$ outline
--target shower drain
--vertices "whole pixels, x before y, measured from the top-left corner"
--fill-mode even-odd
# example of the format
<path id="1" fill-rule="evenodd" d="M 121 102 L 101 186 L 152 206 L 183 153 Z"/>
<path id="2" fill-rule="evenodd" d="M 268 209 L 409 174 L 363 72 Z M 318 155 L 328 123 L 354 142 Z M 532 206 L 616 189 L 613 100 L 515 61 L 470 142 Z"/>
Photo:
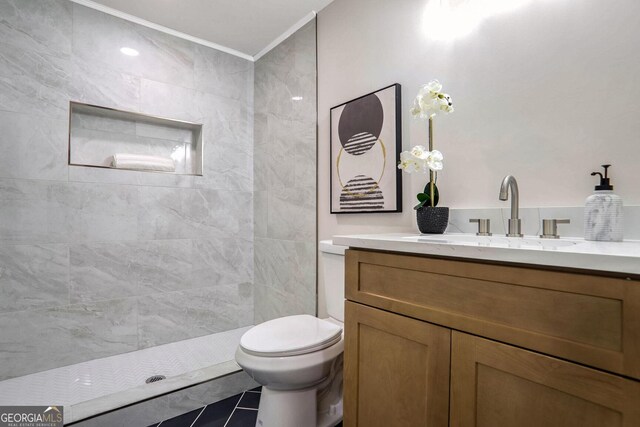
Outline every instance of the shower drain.
<path id="1" fill-rule="evenodd" d="M 146 379 L 146 381 L 145 381 L 147 384 L 152 383 L 166 379 L 166 376 L 162 375 L 155 375 Z"/>

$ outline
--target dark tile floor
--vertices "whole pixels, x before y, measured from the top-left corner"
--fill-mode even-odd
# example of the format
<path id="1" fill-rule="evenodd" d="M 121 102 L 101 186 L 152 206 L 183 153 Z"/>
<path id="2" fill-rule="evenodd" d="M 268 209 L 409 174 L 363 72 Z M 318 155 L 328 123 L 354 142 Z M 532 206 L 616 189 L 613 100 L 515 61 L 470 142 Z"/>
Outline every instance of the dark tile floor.
<path id="1" fill-rule="evenodd" d="M 256 388 L 204 407 L 164 421 L 158 424 L 148 427 L 254 427 L 256 424 L 257 414 L 261 393 L 261 387 Z M 343 427 L 341 423 L 335 427 Z"/>
<path id="2" fill-rule="evenodd" d="M 260 399 L 260 388 L 256 388 L 201 408 L 164 421 L 153 427 L 255 427 L 257 416 L 257 411 Z"/>

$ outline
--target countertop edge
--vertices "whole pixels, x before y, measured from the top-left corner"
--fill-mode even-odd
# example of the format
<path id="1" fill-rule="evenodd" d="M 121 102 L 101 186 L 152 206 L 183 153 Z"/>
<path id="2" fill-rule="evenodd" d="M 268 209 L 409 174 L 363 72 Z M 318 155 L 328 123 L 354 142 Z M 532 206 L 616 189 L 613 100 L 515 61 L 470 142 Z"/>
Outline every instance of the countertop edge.
<path id="1" fill-rule="evenodd" d="M 640 258 L 631 256 L 591 253 L 576 253 L 547 250 L 542 251 L 538 250 L 517 249 L 493 247 L 479 247 L 446 243 L 431 243 L 391 240 L 387 237 L 378 239 L 367 236 L 354 236 L 338 235 L 333 237 L 333 244 L 357 248 L 423 255 L 429 255 L 476 260 L 503 262 L 520 264 L 567 268 L 619 274 L 640 275 Z"/>

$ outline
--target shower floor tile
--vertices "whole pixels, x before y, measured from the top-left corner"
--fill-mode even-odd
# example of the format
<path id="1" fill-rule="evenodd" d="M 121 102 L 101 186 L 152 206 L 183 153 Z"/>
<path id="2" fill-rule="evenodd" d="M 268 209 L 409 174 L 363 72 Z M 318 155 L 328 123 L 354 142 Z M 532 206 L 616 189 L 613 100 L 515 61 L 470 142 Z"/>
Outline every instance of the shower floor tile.
<path id="1" fill-rule="evenodd" d="M 32 405 L 47 405 L 52 401 L 64 406 L 65 423 L 72 423 L 108 411 L 116 409 L 191 385 L 194 377 L 204 381 L 239 370 L 234 356 L 241 337 L 251 326 L 241 328 L 107 357 L 88 361 L 0 381 L 0 404 L 9 406 Z M 166 380 L 149 385 L 145 380 L 156 374 L 167 376 Z"/>

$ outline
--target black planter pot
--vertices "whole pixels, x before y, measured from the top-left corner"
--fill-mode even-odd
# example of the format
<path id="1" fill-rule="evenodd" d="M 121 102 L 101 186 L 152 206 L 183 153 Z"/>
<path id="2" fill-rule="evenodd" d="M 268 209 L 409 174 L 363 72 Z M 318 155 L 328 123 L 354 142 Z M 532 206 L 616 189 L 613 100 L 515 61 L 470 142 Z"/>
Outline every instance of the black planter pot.
<path id="1" fill-rule="evenodd" d="M 416 210 L 418 227 L 421 233 L 426 234 L 443 234 L 447 228 L 449 216 L 449 207 L 426 207 L 424 206 Z"/>

